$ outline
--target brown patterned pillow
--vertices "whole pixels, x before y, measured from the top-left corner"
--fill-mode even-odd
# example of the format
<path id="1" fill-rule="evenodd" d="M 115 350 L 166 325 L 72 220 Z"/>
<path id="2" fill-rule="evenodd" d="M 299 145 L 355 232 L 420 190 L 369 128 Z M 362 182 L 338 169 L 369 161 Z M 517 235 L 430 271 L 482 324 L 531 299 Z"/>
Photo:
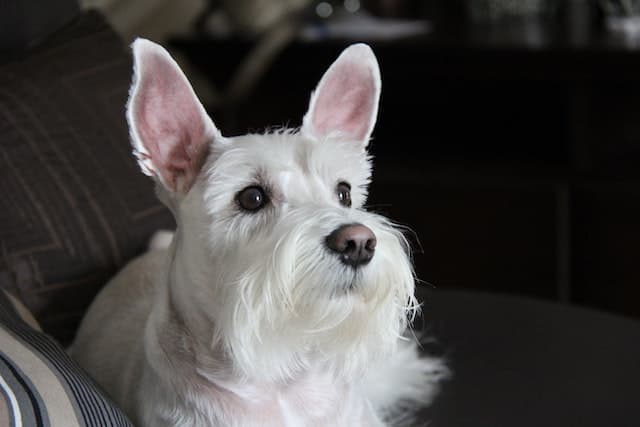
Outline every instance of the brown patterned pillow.
<path id="1" fill-rule="evenodd" d="M 131 58 L 127 49 L 98 12 L 87 12 L 48 40 L 22 57 L 0 65 L 0 208 L 0 286 L 18 296 L 37 317 L 44 330 L 65 343 L 71 339 L 78 322 L 92 298 L 110 276 L 131 258 L 142 251 L 154 229 L 174 227 L 169 213 L 155 198 L 151 182 L 139 172 L 131 154 L 124 109 L 131 76 Z"/>

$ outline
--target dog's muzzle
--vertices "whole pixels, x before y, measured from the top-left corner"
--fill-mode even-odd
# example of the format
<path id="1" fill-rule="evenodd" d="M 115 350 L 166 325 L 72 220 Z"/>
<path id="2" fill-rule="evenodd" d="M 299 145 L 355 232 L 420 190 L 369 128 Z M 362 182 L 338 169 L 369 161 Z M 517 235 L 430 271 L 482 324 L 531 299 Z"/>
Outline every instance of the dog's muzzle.
<path id="1" fill-rule="evenodd" d="M 326 237 L 325 244 L 330 251 L 337 254 L 342 263 L 355 268 L 369 263 L 373 257 L 377 243 L 375 235 L 371 229 L 361 224 L 356 223 L 343 225 L 339 227 Z"/>

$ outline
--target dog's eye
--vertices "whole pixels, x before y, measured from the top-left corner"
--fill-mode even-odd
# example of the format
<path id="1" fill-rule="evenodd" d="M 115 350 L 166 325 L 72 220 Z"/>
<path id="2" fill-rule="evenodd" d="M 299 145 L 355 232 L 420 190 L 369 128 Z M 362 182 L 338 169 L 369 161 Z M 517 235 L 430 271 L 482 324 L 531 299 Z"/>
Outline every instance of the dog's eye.
<path id="1" fill-rule="evenodd" d="M 352 203 L 351 200 L 351 196 L 350 192 L 351 188 L 350 184 L 344 182 L 340 182 L 337 186 L 336 190 L 338 198 L 340 204 L 346 207 L 350 207 Z"/>
<path id="2" fill-rule="evenodd" d="M 238 203 L 241 208 L 247 211 L 253 212 L 258 210 L 262 208 L 266 205 L 267 201 L 267 197 L 263 188 L 259 186 L 251 186 L 244 189 L 238 193 L 237 198 Z"/>

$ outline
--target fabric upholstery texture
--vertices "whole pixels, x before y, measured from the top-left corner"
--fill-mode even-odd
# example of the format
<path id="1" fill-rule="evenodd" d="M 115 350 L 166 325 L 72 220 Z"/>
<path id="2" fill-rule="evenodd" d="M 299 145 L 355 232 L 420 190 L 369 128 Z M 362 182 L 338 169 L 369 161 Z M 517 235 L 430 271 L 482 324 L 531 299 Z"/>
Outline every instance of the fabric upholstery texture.
<path id="1" fill-rule="evenodd" d="M 80 7 L 77 0 L 0 0 L 0 51 L 7 50 L 19 50 L 40 41 L 72 20 L 78 13 Z"/>
<path id="2" fill-rule="evenodd" d="M 21 318 L 20 312 L 12 303 L 5 292 L 0 291 L 0 425 L 5 426 L 17 425 L 39 427 L 49 426 L 54 427 L 98 426 L 131 427 L 130 422 L 126 418 L 99 389 L 94 383 L 67 355 L 61 346 L 48 336 L 35 330 Z"/>
<path id="3" fill-rule="evenodd" d="M 33 312 L 45 331 L 64 343 L 70 342 L 78 323 L 91 300 L 108 279 L 131 258 L 144 250 L 151 234 L 159 228 L 173 228 L 173 220 L 168 211 L 155 197 L 151 180 L 140 172 L 132 156 L 125 117 L 125 105 L 132 71 L 131 54 L 98 12 L 88 12 L 19 58 L 0 64 L 0 208 L 0 287 L 9 290 Z"/>

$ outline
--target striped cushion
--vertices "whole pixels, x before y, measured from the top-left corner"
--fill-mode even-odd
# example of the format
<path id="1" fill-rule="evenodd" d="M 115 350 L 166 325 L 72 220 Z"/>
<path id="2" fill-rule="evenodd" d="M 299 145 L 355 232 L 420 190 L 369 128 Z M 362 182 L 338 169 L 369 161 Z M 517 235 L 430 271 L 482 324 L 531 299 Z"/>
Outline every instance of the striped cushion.
<path id="1" fill-rule="evenodd" d="M 9 296 L 0 290 L 0 426 L 30 427 L 49 426 L 53 427 L 98 426 L 132 426 L 125 417 L 66 353 L 56 341 L 29 325 L 32 319 L 20 317 L 27 311 L 16 305 Z"/>

